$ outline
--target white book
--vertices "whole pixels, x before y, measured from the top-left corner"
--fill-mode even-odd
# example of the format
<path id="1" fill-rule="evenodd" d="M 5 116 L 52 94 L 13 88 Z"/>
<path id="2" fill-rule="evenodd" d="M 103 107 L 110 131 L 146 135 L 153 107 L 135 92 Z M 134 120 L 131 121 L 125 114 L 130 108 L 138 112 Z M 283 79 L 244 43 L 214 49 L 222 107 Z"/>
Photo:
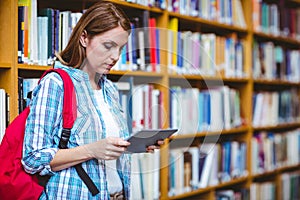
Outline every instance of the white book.
<path id="1" fill-rule="evenodd" d="M 185 54 L 184 60 L 186 60 L 187 61 L 185 66 L 187 70 L 186 70 L 185 74 L 186 73 L 190 74 L 193 70 L 193 66 L 192 64 L 193 60 L 192 59 L 192 55 L 191 50 L 193 49 L 193 45 L 192 36 L 193 35 L 191 31 L 187 31 L 186 34 L 186 38 L 187 38 L 186 42 L 187 52 Z"/>
<path id="2" fill-rule="evenodd" d="M 177 151 L 176 170 L 176 179 L 175 183 L 176 187 L 176 194 L 178 195 L 184 193 L 184 157 L 182 149 L 179 149 L 175 151 Z"/>
<path id="3" fill-rule="evenodd" d="M 138 31 L 138 35 L 139 49 L 140 58 L 138 58 L 138 64 L 140 65 L 140 69 L 143 71 L 147 70 L 146 69 L 145 62 L 145 49 L 144 38 L 144 34 L 143 30 L 136 30 Z"/>
<path id="4" fill-rule="evenodd" d="M 38 35 L 37 14 L 37 0 L 31 0 L 30 22 L 30 29 L 29 44 L 29 48 L 30 60 L 29 58 L 30 63 L 38 64 Z"/>
<path id="5" fill-rule="evenodd" d="M 179 102 L 178 98 L 179 90 L 175 88 L 172 88 L 171 97 L 171 109 L 172 107 L 171 112 L 171 128 L 179 128 L 179 124 L 176 122 L 178 122 L 177 118 L 179 118 L 178 111 L 179 113 L 178 109 L 179 111 L 178 106 L 179 108 Z"/>
<path id="6" fill-rule="evenodd" d="M 221 148 L 219 144 L 215 144 L 215 146 L 213 148 L 212 164 L 211 169 L 211 173 L 209 178 L 209 182 L 208 185 L 213 186 L 217 185 L 218 183 L 219 185 L 219 178 L 218 180 L 219 170 L 219 159 L 222 159 L 220 158 L 219 157 L 219 152 L 221 151 L 220 147 Z"/>
<path id="7" fill-rule="evenodd" d="M 224 128 L 226 129 L 230 129 L 231 127 L 231 114 L 230 110 L 231 112 L 230 105 L 230 88 L 227 86 L 223 86 L 222 88 L 223 102 L 223 106 L 224 110 L 223 114 L 224 124 Z"/>
<path id="8" fill-rule="evenodd" d="M 246 27 L 246 24 L 244 15 L 242 6 L 241 1 L 242 0 L 234 0 L 235 6 L 236 11 L 235 11 L 237 15 L 237 25 L 244 28 Z"/>
<path id="9" fill-rule="evenodd" d="M 211 128 L 210 126 L 211 131 L 218 131 L 223 129 L 223 123 L 224 125 L 223 118 L 223 110 L 221 93 L 219 89 L 210 89 L 209 94 L 210 92 L 211 98 L 211 106 L 210 110 L 211 116 Z"/>
<path id="10" fill-rule="evenodd" d="M 257 93 L 256 98 L 256 100 L 254 106 L 253 118 L 253 122 L 252 122 L 254 127 L 260 126 L 261 122 L 261 113 L 263 105 L 263 101 L 264 97 L 263 93 Z"/>
<path id="11" fill-rule="evenodd" d="M 238 158 L 239 154 L 239 143 L 236 141 L 232 141 L 231 144 L 231 154 L 230 152 L 231 158 L 231 164 L 230 162 L 231 170 L 231 177 L 233 178 L 238 177 L 241 173 L 239 167 L 238 167 L 240 163 L 237 162 L 239 162 Z"/>
<path id="12" fill-rule="evenodd" d="M 193 189 L 197 189 L 198 187 L 199 171 L 199 164 L 198 166 L 199 160 L 199 147 L 195 146 L 194 147 L 190 147 L 188 151 L 191 153 L 192 157 L 192 174 L 191 185 Z"/>
<path id="13" fill-rule="evenodd" d="M 153 173 L 153 187 L 154 189 L 153 194 L 153 198 L 154 200 L 158 200 L 160 197 L 160 151 L 159 149 L 155 149 L 153 155 L 152 154 L 153 160 L 153 165 L 154 163 Z"/>
<path id="14" fill-rule="evenodd" d="M 253 174 L 257 174 L 259 172 L 258 165 L 258 161 L 259 157 L 258 152 L 258 143 L 256 138 L 254 137 L 252 138 L 251 139 L 251 155 L 252 155 L 251 159 L 252 167 L 251 165 L 252 173 Z"/>
<path id="15" fill-rule="evenodd" d="M 133 37 L 132 35 L 134 34 L 130 34 L 128 38 L 127 48 L 128 58 L 128 70 L 132 71 L 133 69 L 133 64 L 134 66 L 133 61 L 133 47 L 132 43 Z"/>
<path id="16" fill-rule="evenodd" d="M 139 156 L 141 157 L 139 157 L 142 164 L 142 169 L 141 171 L 143 179 L 143 184 L 144 198 L 147 199 L 153 199 L 154 188 L 153 181 L 154 177 L 153 176 L 153 169 L 154 164 L 153 155 L 148 153 L 140 153 Z"/>
<path id="17" fill-rule="evenodd" d="M 71 16 L 71 11 L 64 11 L 62 12 L 63 16 L 63 24 L 62 41 L 62 49 L 65 49 L 66 45 L 67 46 L 71 32 L 71 22 L 70 24 L 71 19 L 70 14 Z"/>
<path id="18" fill-rule="evenodd" d="M 141 173 L 139 163 L 139 154 L 132 154 L 131 159 L 131 182 L 130 187 L 131 199 L 134 200 L 138 200 L 142 199 L 142 194 L 141 181 L 141 177 L 140 179 Z"/>
<path id="19" fill-rule="evenodd" d="M 199 188 L 203 188 L 207 187 L 209 182 L 209 178 L 211 174 L 211 172 L 213 161 L 214 153 L 213 149 L 215 144 L 209 143 L 205 143 L 200 146 L 200 152 L 202 152 L 207 155 L 206 156 L 203 167 L 201 177 L 199 181 Z"/>
<path id="20" fill-rule="evenodd" d="M 135 85 L 133 86 L 132 95 L 132 104 L 134 105 L 132 109 L 133 130 L 133 132 L 137 131 L 143 128 L 144 128 L 144 124 L 142 123 L 144 120 L 143 115 L 144 117 L 144 113 L 143 94 L 143 86 L 141 85 Z"/>
<path id="21" fill-rule="evenodd" d="M 291 178 L 290 174 L 286 173 L 285 173 L 281 175 L 281 179 L 282 193 L 282 197 L 281 195 L 282 200 L 290 200 L 291 198 L 291 186 L 290 182 L 291 184 L 290 178 Z"/>
<path id="22" fill-rule="evenodd" d="M 198 129 L 199 115 L 199 89 L 197 88 L 193 88 L 189 89 L 189 100 L 188 104 L 190 119 L 189 124 L 189 128 L 188 132 L 191 134 L 196 134 Z"/>
<path id="23" fill-rule="evenodd" d="M 152 114 L 151 123 L 152 129 L 157 129 L 161 128 L 159 124 L 160 124 L 159 119 L 159 109 L 160 111 L 159 107 L 161 106 L 159 103 L 159 99 L 160 91 L 158 89 L 154 89 L 152 92 L 152 103 L 151 110 Z"/>
<path id="24" fill-rule="evenodd" d="M 150 87 L 152 86 L 148 85 L 144 85 L 143 88 L 143 99 L 144 103 L 143 108 L 144 106 L 144 117 L 143 115 L 144 123 L 144 127 L 145 129 L 149 129 L 151 128 L 150 125 L 149 121 L 150 121 L 149 119 L 151 115 L 150 110 L 151 106 L 150 104 L 151 102 L 149 101 L 150 95 Z"/>
<path id="25" fill-rule="evenodd" d="M 41 16 L 37 17 L 38 27 L 38 41 L 37 39 L 38 47 L 38 63 L 41 65 L 47 65 L 48 57 L 48 21 L 48 17 L 39 17 Z"/>

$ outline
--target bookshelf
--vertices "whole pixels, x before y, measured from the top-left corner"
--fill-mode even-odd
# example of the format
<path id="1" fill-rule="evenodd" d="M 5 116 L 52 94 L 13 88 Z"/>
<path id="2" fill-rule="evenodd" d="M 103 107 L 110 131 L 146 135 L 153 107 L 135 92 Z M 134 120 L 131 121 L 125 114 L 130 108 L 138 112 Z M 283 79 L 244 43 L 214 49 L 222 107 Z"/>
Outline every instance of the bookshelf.
<path id="1" fill-rule="evenodd" d="M 173 9 L 167 3 L 165 9 L 137 4 L 124 1 L 112 0 L 123 8 L 130 18 L 135 17 L 142 17 L 144 11 L 148 11 L 150 16 L 156 19 L 156 25 L 160 30 L 160 71 L 155 73 L 146 71 L 114 70 L 109 75 L 113 80 L 117 80 L 128 77 L 132 77 L 135 83 L 140 84 L 152 83 L 156 89 L 160 90 L 164 97 L 161 105 L 165 114 L 165 119 L 161 125 L 164 128 L 172 126 L 172 121 L 169 116 L 172 97 L 170 93 L 170 88 L 198 88 L 200 92 L 222 86 L 226 86 L 238 92 L 240 104 L 240 124 L 226 129 L 216 130 L 198 130 L 177 135 L 166 141 L 160 152 L 160 199 L 218 199 L 216 195 L 230 189 L 242 193 L 246 190 L 258 190 L 253 184 L 271 183 L 275 190 L 275 199 L 279 199 L 284 195 L 282 179 L 288 179 L 285 174 L 299 174 L 299 163 L 289 163 L 280 165 L 270 170 L 264 170 L 259 173 L 253 173 L 255 164 L 252 158 L 256 143 L 253 138 L 263 132 L 267 132 L 288 137 L 289 133 L 300 128 L 300 116 L 297 112 L 292 120 L 284 120 L 279 123 L 272 123 L 260 126 L 254 126 L 253 123 L 255 102 L 253 98 L 256 93 L 263 92 L 271 92 L 278 93 L 282 91 L 295 90 L 296 95 L 300 96 L 300 81 L 287 78 L 265 77 L 259 70 L 258 77 L 253 77 L 254 64 L 257 60 L 253 44 L 271 43 L 274 47 L 279 46 L 285 51 L 299 50 L 300 38 L 280 35 L 257 30 L 256 26 L 258 22 L 253 20 L 254 3 L 260 1 L 252 1 L 240 0 L 244 15 L 245 26 L 233 25 L 218 19 L 210 19 L 207 12 L 202 18 L 180 13 L 187 10 Z M 220 146 L 226 142 L 234 141 L 245 144 L 247 148 L 246 155 L 246 165 L 247 173 L 241 176 L 217 184 L 195 189 L 177 194 L 170 195 L 170 180 L 169 176 L 170 170 L 170 163 L 169 158 L 172 150 L 184 145 L 197 146 L 208 141 L 216 143 Z M 170 71 L 169 64 L 170 60 L 169 55 L 170 51 L 168 42 L 169 34 L 166 30 L 173 18 L 178 21 L 176 32 L 183 32 L 201 33 L 201 36 L 207 35 L 208 40 L 212 35 L 220 41 L 231 39 L 235 41 L 242 41 L 243 47 L 243 60 L 242 73 L 238 75 L 228 75 L 224 67 L 212 74 L 200 74 Z M 18 77 L 37 78 L 46 70 L 50 68 L 49 66 L 34 64 L 18 63 L 18 0 L 1 0 L 0 5 L 0 85 L 10 96 L 9 117 L 11 121 L 18 113 Z M 66 0 L 56 0 L 52 1 L 38 0 L 38 8 L 50 8 L 64 10 L 81 11 L 93 4 L 96 0 L 80 0 L 76 1 Z M 286 1 L 265 1 L 269 4 L 282 3 L 285 8 L 300 8 L 300 0 L 288 0 Z M 220 52 L 213 61 L 218 64 L 223 61 L 218 60 Z M 203 54 L 203 58 L 208 55 Z M 300 109 L 295 106 L 295 110 Z"/>

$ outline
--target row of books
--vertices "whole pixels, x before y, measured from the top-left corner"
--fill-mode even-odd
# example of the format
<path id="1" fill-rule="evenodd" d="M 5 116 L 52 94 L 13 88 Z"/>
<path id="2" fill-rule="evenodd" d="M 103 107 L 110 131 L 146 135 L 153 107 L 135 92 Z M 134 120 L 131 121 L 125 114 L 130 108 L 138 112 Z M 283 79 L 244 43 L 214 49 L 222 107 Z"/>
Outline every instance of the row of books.
<path id="1" fill-rule="evenodd" d="M 166 112 L 163 108 L 162 104 L 163 98 L 161 91 L 155 88 L 153 84 L 140 84 L 134 85 L 133 77 L 126 77 L 121 80 L 115 82 L 117 88 L 119 92 L 120 101 L 120 105 L 123 111 L 124 116 L 127 120 L 130 132 L 135 131 L 142 129 L 155 129 L 162 128 L 164 123 L 167 119 Z M 18 77 L 19 95 L 19 112 L 21 112 L 25 107 L 29 105 L 31 97 L 31 93 L 36 85 L 38 84 L 39 78 L 26 78 Z"/>
<path id="2" fill-rule="evenodd" d="M 297 172 L 290 173 L 286 173 L 282 174 L 280 179 L 281 179 L 282 192 L 281 193 L 282 196 L 280 197 L 282 200 L 299 199 L 300 195 L 300 189 L 299 191 L 300 185 L 300 175 L 299 171 L 295 171 Z"/>
<path id="3" fill-rule="evenodd" d="M 114 67 L 115 70 L 125 70 L 134 71 L 138 70 L 150 72 L 160 72 L 160 56 L 161 48 L 160 44 L 161 36 L 162 29 L 157 28 L 156 22 L 156 18 L 150 17 L 150 14 L 148 10 L 144 10 L 142 14 L 142 18 L 136 17 L 131 18 L 131 33 L 129 36 L 128 42 L 123 50 L 122 50 L 120 58 L 118 62 Z"/>
<path id="4" fill-rule="evenodd" d="M 9 109 L 10 111 L 9 104 L 9 95 L 5 90 L 0 88 L 0 144 L 5 133 L 5 130 L 9 123 L 10 118 L 9 116 L 10 114 Z"/>
<path id="5" fill-rule="evenodd" d="M 220 190 L 216 191 L 215 198 L 217 200 L 249 200 L 250 198 L 250 193 L 249 189 L 245 188 L 241 188 L 243 189 L 238 189 L 234 190 L 230 189 L 226 190 Z"/>
<path id="6" fill-rule="evenodd" d="M 18 77 L 18 110 L 20 114 L 29 104 L 31 99 L 31 94 L 33 90 L 37 85 L 39 80 L 39 78 L 28 78 Z"/>
<path id="7" fill-rule="evenodd" d="M 150 200 L 159 200 L 160 196 L 160 150 L 155 150 L 153 154 L 145 153 L 131 154 L 132 161 L 131 159 L 131 179 L 130 190 L 132 199 L 135 200 L 149 199 Z"/>
<path id="8" fill-rule="evenodd" d="M 52 64 L 55 52 L 59 52 L 65 48 L 73 29 L 84 11 L 80 12 L 62 11 L 50 8 L 41 9 L 37 10 L 36 6 L 33 8 L 36 4 L 36 0 L 28 0 L 28 5 L 24 4 L 19 4 L 18 9 L 19 18 L 18 27 L 18 62 L 44 65 Z M 122 50 L 119 62 L 114 68 L 118 70 L 139 70 L 155 72 L 159 72 L 160 54 L 160 31 L 156 27 L 156 19 L 151 17 L 149 11 L 145 10 L 142 15 L 142 17 L 133 17 L 131 20 L 132 32 L 130 35 L 129 40 L 125 48 Z"/>
<path id="9" fill-rule="evenodd" d="M 208 20 L 217 21 L 221 23 L 230 24 L 242 27 L 246 27 L 245 19 L 241 2 L 241 0 L 213 0 L 215 1 L 207 0 L 171 0 L 168 5 L 168 11 L 175 12 L 185 15 L 202 18 Z"/>
<path id="10" fill-rule="evenodd" d="M 269 126 L 275 126 L 279 124 L 285 123 L 289 123 L 298 122 L 300 117 L 300 110 L 299 103 L 298 91 L 294 89 L 289 89 L 291 90 L 275 91 L 277 92 L 267 91 L 256 92 L 253 96 L 253 117 L 252 124 L 254 127 Z"/>
<path id="11" fill-rule="evenodd" d="M 126 0 L 127 2 L 139 4 L 144 6 L 155 7 L 162 9 L 166 9 L 167 5 L 167 1 L 165 0 Z"/>
<path id="12" fill-rule="evenodd" d="M 262 78 L 272 80 L 276 79 L 293 82 L 300 82 L 300 50 L 286 49 L 281 46 L 276 45 L 272 42 L 263 42 L 259 43 L 256 41 L 254 41 L 253 46 L 253 65 L 252 69 L 254 78 Z"/>
<path id="13" fill-rule="evenodd" d="M 269 34 L 275 35 L 276 36 L 291 37 L 295 39 L 300 40 L 300 24 L 299 26 L 300 18 L 300 9 L 292 7 L 287 7 L 284 0 L 277 1 L 277 4 L 273 3 L 268 3 L 264 1 L 258 0 L 252 0 L 253 10 L 252 17 L 254 30 L 258 32 L 263 32 Z"/>
<path id="14" fill-rule="evenodd" d="M 186 31 L 180 32 L 178 25 L 178 18 L 173 18 L 169 20 L 168 43 L 168 59 L 169 71 L 170 73 L 189 74 L 212 75 L 218 75 L 218 73 L 222 73 L 227 77 L 241 77 L 246 76 L 244 65 L 244 42 L 237 38 L 236 34 L 234 34 L 230 37 L 225 37 L 219 36 L 213 33 L 205 33 Z"/>
<path id="15" fill-rule="evenodd" d="M 275 182 L 255 182 L 250 185 L 250 200 L 276 200 L 276 187 Z"/>
<path id="16" fill-rule="evenodd" d="M 252 148 L 252 173 L 257 174 L 266 172 L 274 170 L 281 167 L 287 166 L 291 166 L 296 165 L 300 163 L 300 129 L 295 130 L 286 132 L 279 133 L 267 132 L 263 131 L 255 134 L 251 140 Z"/>
<path id="17" fill-rule="evenodd" d="M 248 175 L 248 172 L 246 166 L 247 148 L 245 143 L 235 141 L 220 143 L 204 143 L 196 146 L 181 148 L 175 148 L 170 150 L 169 159 L 169 196 L 177 195 L 195 190 L 200 188 L 204 188 L 226 182 L 236 178 Z"/>
<path id="18" fill-rule="evenodd" d="M 41 9 L 37 9 L 37 0 L 28 0 L 24 1 L 19 1 L 18 4 L 18 63 L 30 63 L 34 64 L 45 65 L 52 64 L 53 60 L 55 56 L 55 52 L 59 52 L 66 47 L 68 41 L 72 31 L 82 14 L 81 12 L 61 11 L 54 9 L 49 8 Z"/>
<path id="19" fill-rule="evenodd" d="M 204 131 L 219 131 L 223 129 L 229 129 L 240 126 L 242 125 L 242 121 L 240 99 L 239 91 L 227 86 L 219 86 L 201 90 L 197 88 L 190 88 L 172 87 L 170 90 L 170 127 L 179 129 L 178 134 L 191 134 Z"/>
<path id="20" fill-rule="evenodd" d="M 167 119 L 166 112 L 163 108 L 162 104 L 163 100 L 163 96 L 160 90 L 156 89 L 153 84 L 140 84 L 138 85 L 133 85 L 131 97 L 132 103 L 134 105 L 132 108 L 132 130 L 135 131 L 142 129 L 154 129 L 163 128 L 163 125 Z"/>

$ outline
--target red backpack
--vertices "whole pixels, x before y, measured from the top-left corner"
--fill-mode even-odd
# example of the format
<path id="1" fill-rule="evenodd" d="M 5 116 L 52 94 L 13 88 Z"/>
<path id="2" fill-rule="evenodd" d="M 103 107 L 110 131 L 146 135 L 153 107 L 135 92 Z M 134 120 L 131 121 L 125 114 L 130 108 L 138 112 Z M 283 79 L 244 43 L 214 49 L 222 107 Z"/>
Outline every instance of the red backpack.
<path id="1" fill-rule="evenodd" d="M 39 198 L 44 189 L 39 183 L 36 175 L 32 175 L 25 172 L 21 163 L 23 147 L 23 142 L 26 120 L 31 107 L 27 107 L 21 114 L 19 114 L 7 128 L 0 147 L 0 161 L 1 165 L 0 170 L 0 200 L 34 200 Z M 73 83 L 67 72 L 61 69 L 50 69 L 43 74 L 41 78 L 50 72 L 55 72 L 59 74 L 63 80 L 64 86 L 63 118 L 63 130 L 60 142 L 59 148 L 67 148 L 67 144 L 70 136 L 71 129 L 76 118 L 77 110 L 76 100 Z M 84 174 L 80 176 L 86 184 L 94 184 L 86 181 L 91 181 L 79 163 L 76 167 Z M 96 189 L 93 194 L 98 191 Z"/>

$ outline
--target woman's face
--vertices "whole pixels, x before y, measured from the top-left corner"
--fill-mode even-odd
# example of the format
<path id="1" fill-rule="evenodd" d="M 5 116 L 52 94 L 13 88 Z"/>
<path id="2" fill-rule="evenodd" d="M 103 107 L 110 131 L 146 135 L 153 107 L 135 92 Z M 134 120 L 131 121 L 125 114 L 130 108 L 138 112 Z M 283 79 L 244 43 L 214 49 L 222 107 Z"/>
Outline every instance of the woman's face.
<path id="1" fill-rule="evenodd" d="M 90 75 L 95 75 L 93 74 L 98 73 L 101 75 L 108 74 L 111 68 L 115 65 L 118 60 L 123 47 L 125 46 L 128 40 L 128 36 L 129 36 L 128 32 L 124 30 L 121 26 L 115 28 L 89 39 L 85 33 L 83 33 L 80 40 L 81 44 L 85 47 L 86 51 L 86 59 L 83 67 L 82 65 L 82 70 L 86 72 Z"/>

